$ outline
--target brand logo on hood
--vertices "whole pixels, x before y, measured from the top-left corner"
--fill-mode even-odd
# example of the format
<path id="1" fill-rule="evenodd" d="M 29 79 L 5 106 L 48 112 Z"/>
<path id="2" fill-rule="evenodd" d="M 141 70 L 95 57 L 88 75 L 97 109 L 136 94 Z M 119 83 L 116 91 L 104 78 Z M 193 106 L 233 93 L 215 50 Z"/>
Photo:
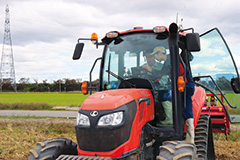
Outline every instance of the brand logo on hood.
<path id="1" fill-rule="evenodd" d="M 98 113 L 97 111 L 93 111 L 89 114 L 93 117 L 95 117 L 99 114 Z"/>

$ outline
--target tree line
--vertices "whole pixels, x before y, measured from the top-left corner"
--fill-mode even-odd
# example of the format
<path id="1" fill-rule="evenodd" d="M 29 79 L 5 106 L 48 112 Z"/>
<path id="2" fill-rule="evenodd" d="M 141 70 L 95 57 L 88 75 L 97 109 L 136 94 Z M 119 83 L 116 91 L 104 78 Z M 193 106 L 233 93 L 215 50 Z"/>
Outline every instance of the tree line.
<path id="1" fill-rule="evenodd" d="M 38 80 L 34 79 L 34 83 L 30 83 L 30 79 L 28 78 L 21 78 L 16 84 L 18 93 L 19 92 L 60 92 L 77 91 L 81 91 L 81 87 L 82 83 L 79 79 L 70 79 L 66 78 L 57 80 L 50 83 L 47 82 L 47 79 L 41 81 L 43 82 L 39 83 Z M 216 81 L 217 85 L 224 91 L 232 91 L 232 89 L 230 83 L 230 82 L 226 77 L 222 76 L 223 77 L 219 77 Z M 12 85 L 11 87 L 11 82 L 6 82 L 2 87 L 2 91 L 5 92 L 10 92 L 14 91 Z M 215 85 L 210 81 L 209 82 L 205 81 L 202 81 L 201 83 L 206 86 L 212 89 L 215 89 Z M 100 81 L 97 79 L 92 82 L 92 85 L 93 87 L 98 85 L 98 81 Z"/>
<path id="2" fill-rule="evenodd" d="M 28 78 L 21 78 L 16 84 L 18 93 L 19 92 L 60 92 L 77 91 L 81 91 L 81 87 L 82 83 L 79 79 L 69 79 L 67 78 L 56 80 L 51 83 L 48 82 L 47 79 L 43 80 L 39 84 L 38 80 L 34 79 L 34 82 L 30 82 L 30 79 Z M 13 86 L 12 88 L 11 82 L 6 82 L 2 87 L 2 92 L 10 92 L 14 91 Z M 94 80 L 92 83 L 93 86 L 97 86 L 98 84 L 98 80 Z"/>
<path id="3" fill-rule="evenodd" d="M 230 79 L 229 81 L 226 77 L 222 76 L 222 77 L 217 78 L 215 82 L 216 82 L 217 86 L 223 91 L 232 91 L 232 87 L 231 86 Z M 201 84 L 211 89 L 212 90 L 216 90 L 216 85 L 212 82 L 214 81 L 208 80 L 209 81 L 203 80 L 199 82 L 201 83 Z"/>

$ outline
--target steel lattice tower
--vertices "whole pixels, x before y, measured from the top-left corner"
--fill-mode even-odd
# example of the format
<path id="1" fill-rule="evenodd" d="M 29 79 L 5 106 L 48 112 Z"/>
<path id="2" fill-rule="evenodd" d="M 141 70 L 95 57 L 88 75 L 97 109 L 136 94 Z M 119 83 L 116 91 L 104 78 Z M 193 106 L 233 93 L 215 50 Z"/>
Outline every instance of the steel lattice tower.
<path id="1" fill-rule="evenodd" d="M 3 42 L 2 53 L 0 69 L 0 89 L 2 92 L 2 88 L 4 84 L 9 83 L 11 84 L 15 92 L 17 91 L 15 76 L 14 60 L 13 55 L 12 45 L 10 27 L 10 19 L 9 8 L 7 4 L 5 11 L 5 22 L 4 35 Z"/>

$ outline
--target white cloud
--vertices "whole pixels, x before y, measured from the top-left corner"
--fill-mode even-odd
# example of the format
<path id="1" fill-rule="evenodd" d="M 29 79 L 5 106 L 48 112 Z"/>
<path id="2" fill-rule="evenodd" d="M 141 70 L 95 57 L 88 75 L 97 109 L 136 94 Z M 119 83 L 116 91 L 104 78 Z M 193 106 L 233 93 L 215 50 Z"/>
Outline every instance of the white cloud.
<path id="1" fill-rule="evenodd" d="M 196 56 L 203 57 L 208 57 L 221 56 L 225 56 L 229 54 L 226 51 L 225 47 L 223 43 L 219 43 L 219 39 L 215 39 L 211 38 L 212 39 L 201 39 L 201 51 L 198 55 L 197 53 Z"/>

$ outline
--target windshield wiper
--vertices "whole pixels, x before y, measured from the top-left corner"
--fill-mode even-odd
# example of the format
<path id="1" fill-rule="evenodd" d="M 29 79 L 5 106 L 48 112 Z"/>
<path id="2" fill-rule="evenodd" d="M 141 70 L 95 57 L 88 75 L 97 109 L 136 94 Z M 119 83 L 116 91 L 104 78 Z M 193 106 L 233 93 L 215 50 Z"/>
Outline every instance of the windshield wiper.
<path id="1" fill-rule="evenodd" d="M 106 72 L 110 74 L 121 81 L 122 82 L 126 84 L 132 88 L 136 88 L 137 87 L 133 84 L 125 80 L 121 77 L 117 75 L 109 70 L 106 70 Z"/>

